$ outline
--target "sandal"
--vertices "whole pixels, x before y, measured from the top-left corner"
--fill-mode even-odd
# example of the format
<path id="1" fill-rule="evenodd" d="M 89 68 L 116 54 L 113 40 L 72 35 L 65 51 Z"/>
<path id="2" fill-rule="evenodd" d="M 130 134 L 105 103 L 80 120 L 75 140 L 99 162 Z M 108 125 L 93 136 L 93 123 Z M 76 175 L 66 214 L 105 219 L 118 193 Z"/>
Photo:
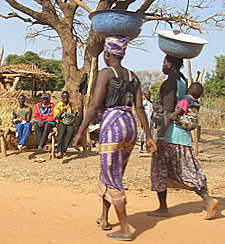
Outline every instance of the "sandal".
<path id="1" fill-rule="evenodd" d="M 133 241 L 134 239 L 132 234 L 130 234 L 130 235 L 126 237 L 124 236 L 120 236 L 117 234 L 115 233 L 117 232 L 113 232 L 108 234 L 107 233 L 106 238 L 114 240 L 127 241 Z"/>
<path id="2" fill-rule="evenodd" d="M 111 230 L 112 228 L 112 226 L 108 223 L 107 227 L 103 227 L 99 218 L 96 222 L 97 227 L 98 226 L 103 230 Z"/>

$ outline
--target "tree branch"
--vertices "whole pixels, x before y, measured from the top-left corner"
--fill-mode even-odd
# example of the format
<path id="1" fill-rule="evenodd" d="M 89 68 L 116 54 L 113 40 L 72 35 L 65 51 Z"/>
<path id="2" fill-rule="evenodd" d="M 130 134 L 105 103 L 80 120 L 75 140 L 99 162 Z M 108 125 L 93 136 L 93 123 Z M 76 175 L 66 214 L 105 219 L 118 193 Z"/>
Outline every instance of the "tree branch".
<path id="1" fill-rule="evenodd" d="M 175 10 L 177 6 L 172 7 L 167 5 L 165 2 L 161 7 L 157 4 L 153 5 L 151 9 L 153 13 L 145 13 L 147 21 L 157 21 L 157 24 L 164 21 L 165 22 L 169 24 L 172 29 L 174 24 L 179 25 L 183 33 L 185 28 L 185 32 L 190 31 L 190 29 L 198 30 L 201 33 L 203 33 L 203 30 L 207 30 L 207 26 L 209 27 L 208 28 L 213 25 L 214 29 L 219 28 L 220 30 L 225 26 L 221 23 L 225 21 L 225 14 L 223 13 L 217 13 L 206 18 L 202 19 L 201 20 L 199 15 L 198 15 L 194 17 L 193 14 L 192 8 L 196 9 L 198 5 L 201 9 L 205 9 L 211 7 L 212 2 L 214 2 L 214 0 L 210 0 L 210 4 L 209 2 L 207 5 L 205 0 L 201 0 L 199 4 L 194 6 L 194 7 L 190 5 L 190 1 L 188 0 L 187 3 L 186 7 L 183 11 L 180 7 L 178 12 L 173 10 Z"/>
<path id="2" fill-rule="evenodd" d="M 145 1 L 142 5 L 137 11 L 137 12 L 144 13 L 152 4 L 155 0 L 145 0 Z"/>
<path id="3" fill-rule="evenodd" d="M 0 14 L 0 18 L 1 17 L 5 19 L 14 18 L 18 18 L 24 21 L 24 22 L 28 22 L 32 24 L 36 23 L 34 22 L 36 21 L 33 21 L 29 18 L 23 18 L 23 17 L 18 15 L 17 13 L 13 12 L 12 13 L 8 13 L 8 16 L 5 16 Z"/>
<path id="4" fill-rule="evenodd" d="M 137 0 L 126 0 L 122 1 L 118 0 L 116 3 L 116 6 L 112 8 L 115 9 L 121 9 L 126 10 L 130 4 L 136 1 Z"/>
<path id="5" fill-rule="evenodd" d="M 41 14 L 40 13 L 29 8 L 21 4 L 14 0 L 5 0 L 10 6 L 30 16 L 35 19 L 39 19 L 41 16 Z"/>

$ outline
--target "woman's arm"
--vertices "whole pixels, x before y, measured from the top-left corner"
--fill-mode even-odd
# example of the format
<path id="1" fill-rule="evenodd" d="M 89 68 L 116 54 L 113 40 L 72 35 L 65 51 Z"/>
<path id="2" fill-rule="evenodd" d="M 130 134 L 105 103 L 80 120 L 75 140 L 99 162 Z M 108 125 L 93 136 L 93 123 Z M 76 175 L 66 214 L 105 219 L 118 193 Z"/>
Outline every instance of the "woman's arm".
<path id="1" fill-rule="evenodd" d="M 177 84 L 176 77 L 178 76 L 170 75 L 169 74 L 168 78 L 163 84 L 160 89 L 160 91 L 162 98 L 163 115 L 162 120 L 161 127 L 158 136 L 157 143 L 158 151 L 161 153 L 163 153 L 164 149 L 164 137 L 169 126 L 170 122 L 170 114 L 174 111 L 175 107 L 176 96 L 177 88 Z"/>
<path id="2" fill-rule="evenodd" d="M 135 109 L 139 119 L 140 119 L 142 128 L 144 128 L 144 130 L 146 134 L 146 143 L 147 151 L 152 153 L 153 154 L 156 150 L 157 149 L 155 144 L 153 140 L 152 141 L 152 136 L 149 127 L 149 125 L 142 101 L 142 93 L 141 89 L 140 82 L 138 79 L 138 86 L 134 101 Z"/>

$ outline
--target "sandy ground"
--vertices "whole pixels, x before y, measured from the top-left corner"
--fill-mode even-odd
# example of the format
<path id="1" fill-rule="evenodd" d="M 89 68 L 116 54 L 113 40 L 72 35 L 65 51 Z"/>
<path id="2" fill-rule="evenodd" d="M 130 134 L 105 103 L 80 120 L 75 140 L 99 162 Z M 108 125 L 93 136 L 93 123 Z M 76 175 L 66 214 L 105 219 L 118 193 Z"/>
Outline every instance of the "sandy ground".
<path id="1" fill-rule="evenodd" d="M 99 169 L 99 157 L 95 148 L 89 157 L 85 158 L 71 149 L 68 155 L 62 160 L 48 160 L 48 153 L 40 154 L 36 151 L 31 151 L 24 153 L 9 151 L 7 158 L 0 158 L 0 244 L 34 244 L 39 243 L 46 244 L 50 243 L 59 244 L 85 243 L 89 244 L 114 243 L 119 241 L 105 239 L 106 232 L 102 231 L 95 223 L 101 211 L 101 203 L 96 193 L 96 187 Z M 165 218 L 148 217 L 145 212 L 158 208 L 157 196 L 149 190 L 150 186 L 149 180 L 150 158 L 145 155 L 137 158 L 138 145 L 134 148 L 124 179 L 124 185 L 127 190 L 127 212 L 131 229 L 135 237 L 133 243 L 176 244 L 225 244 L 225 182 L 224 178 L 225 170 L 225 138 L 224 131 L 212 130 L 214 131 L 203 131 L 200 146 L 199 160 L 208 179 L 209 193 L 219 200 L 219 208 L 215 219 L 209 221 L 203 220 L 206 213 L 204 204 L 198 196 L 189 191 L 174 189 L 169 189 L 168 204 L 171 217 Z M 110 221 L 114 231 L 119 229 L 118 221 L 113 208 L 110 212 Z M 41 156 L 47 160 L 43 163 L 36 163 L 32 161 L 36 155 Z"/>

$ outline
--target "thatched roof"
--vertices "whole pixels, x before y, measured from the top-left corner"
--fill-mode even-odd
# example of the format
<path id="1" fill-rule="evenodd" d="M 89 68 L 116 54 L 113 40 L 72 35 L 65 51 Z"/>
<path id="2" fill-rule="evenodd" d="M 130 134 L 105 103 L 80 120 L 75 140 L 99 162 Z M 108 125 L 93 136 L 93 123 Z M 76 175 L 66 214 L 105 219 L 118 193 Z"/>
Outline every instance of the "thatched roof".
<path id="1" fill-rule="evenodd" d="M 27 81 L 36 81 L 39 83 L 43 83 L 48 81 L 48 78 L 53 77 L 54 77 L 54 74 L 48 73 L 39 69 L 34 65 L 18 64 L 20 65 L 1 65 L 0 68 L 0 81 L 4 82 L 13 83 L 15 78 L 20 76 L 20 80 Z"/>

